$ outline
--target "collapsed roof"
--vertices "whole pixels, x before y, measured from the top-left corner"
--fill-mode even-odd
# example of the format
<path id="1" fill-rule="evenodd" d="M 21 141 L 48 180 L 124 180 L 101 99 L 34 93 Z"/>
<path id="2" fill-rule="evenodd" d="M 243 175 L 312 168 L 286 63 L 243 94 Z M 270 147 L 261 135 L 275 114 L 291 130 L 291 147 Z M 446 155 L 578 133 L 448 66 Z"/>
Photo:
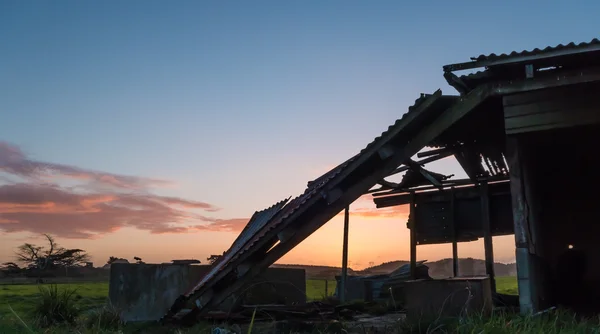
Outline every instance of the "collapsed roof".
<path id="1" fill-rule="evenodd" d="M 231 247 L 213 266 L 208 274 L 192 289 L 178 299 L 164 317 L 162 321 L 194 321 L 198 315 L 203 315 L 276 261 L 365 193 L 374 191 L 373 186 L 382 185 L 375 190 L 389 189 L 398 186 L 383 179 L 408 169 L 419 173 L 426 181 L 439 184 L 445 179 L 443 175 L 432 173 L 422 168 L 423 163 L 453 154 L 471 179 L 508 174 L 504 156 L 504 127 L 492 126 L 502 120 L 501 105 L 497 103 L 498 98 L 508 94 L 586 82 L 600 79 L 600 70 L 549 71 L 541 72 L 554 59 L 571 69 L 574 63 L 566 60 L 570 56 L 586 59 L 582 54 L 589 52 L 596 54 L 600 48 L 600 42 L 595 41 L 579 46 L 557 47 L 498 56 L 478 56 L 473 62 L 444 66 L 446 80 L 459 91 L 460 95 L 445 95 L 439 90 L 432 94 L 422 94 L 402 117 L 356 155 L 308 184 L 304 193 L 293 199 L 286 199 L 264 210 L 255 213 Z M 485 80 L 475 81 L 456 76 L 452 71 L 486 66 Z M 426 146 L 441 148 L 433 157 L 416 162 L 411 158 Z M 514 73 L 521 71 L 520 75 L 508 78 L 494 66 L 504 66 Z M 490 111 L 500 108 L 500 113 Z"/>

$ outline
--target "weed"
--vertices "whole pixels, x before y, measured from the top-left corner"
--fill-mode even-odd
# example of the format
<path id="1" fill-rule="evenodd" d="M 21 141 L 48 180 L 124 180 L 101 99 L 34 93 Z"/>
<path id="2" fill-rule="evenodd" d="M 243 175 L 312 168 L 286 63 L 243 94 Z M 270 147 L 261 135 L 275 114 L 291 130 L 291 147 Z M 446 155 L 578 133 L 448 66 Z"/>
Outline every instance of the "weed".
<path id="1" fill-rule="evenodd" d="M 100 329 L 107 330 L 118 330 L 123 324 L 120 318 L 120 313 L 112 304 L 107 304 L 99 308 L 91 311 L 84 321 L 85 328 L 100 330 Z"/>
<path id="2" fill-rule="evenodd" d="M 76 290 L 66 287 L 59 289 L 57 285 L 49 285 L 51 286 L 39 287 L 40 297 L 34 307 L 32 315 L 35 320 L 37 325 L 44 328 L 60 324 L 74 324 L 77 318 L 80 314 L 80 311 L 76 304 L 75 297 Z"/>

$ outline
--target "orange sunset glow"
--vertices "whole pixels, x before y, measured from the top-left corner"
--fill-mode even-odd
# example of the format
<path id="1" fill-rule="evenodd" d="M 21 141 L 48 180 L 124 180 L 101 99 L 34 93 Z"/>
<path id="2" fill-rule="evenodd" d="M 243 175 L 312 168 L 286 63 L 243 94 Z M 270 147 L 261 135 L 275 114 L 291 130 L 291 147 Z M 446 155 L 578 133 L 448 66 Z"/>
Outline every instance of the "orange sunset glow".
<path id="1" fill-rule="evenodd" d="M 0 144 L 0 165 L 7 181 L 0 188 L 0 229 L 3 241 L 0 245 L 1 261 L 11 261 L 12 250 L 25 241 L 43 241 L 39 237 L 41 233 L 51 233 L 63 246 L 86 249 L 97 265 L 101 265 L 111 256 L 130 258 L 137 256 L 148 262 L 166 262 L 179 258 L 196 258 L 202 261 L 212 254 L 219 254 L 226 250 L 248 221 L 251 212 L 245 217 L 234 217 L 223 215 L 221 206 L 201 201 L 156 194 L 160 187 L 173 182 L 90 171 L 82 168 L 32 160 L 19 147 L 6 142 Z M 373 264 L 409 258 L 409 235 L 406 226 L 408 211 L 407 205 L 376 209 L 370 195 L 363 195 L 350 206 L 349 264 L 356 270 Z M 341 260 L 343 211 L 281 259 L 278 263 L 340 266 Z M 514 255 L 514 242 L 512 236 L 494 238 L 496 261 L 510 262 Z M 452 256 L 449 245 L 418 246 L 418 259 L 435 260 Z M 459 244 L 459 257 L 483 258 L 483 245 L 481 241 Z M 67 187 L 64 180 L 72 181 Z"/>

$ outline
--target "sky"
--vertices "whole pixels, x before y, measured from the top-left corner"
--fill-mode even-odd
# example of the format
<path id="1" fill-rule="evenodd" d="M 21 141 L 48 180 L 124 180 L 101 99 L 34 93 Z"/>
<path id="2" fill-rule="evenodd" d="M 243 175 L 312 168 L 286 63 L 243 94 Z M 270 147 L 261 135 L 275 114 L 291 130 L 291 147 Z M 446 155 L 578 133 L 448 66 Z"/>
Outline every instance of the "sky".
<path id="1" fill-rule="evenodd" d="M 597 1 L 543 2 L 543 11 L 536 2 L 431 1 L 427 2 L 368 1 L 212 1 L 42 2 L 7 0 L 0 3 L 0 262 L 13 260 L 15 247 L 25 242 L 41 243 L 40 233 L 51 233 L 62 246 L 86 249 L 97 267 L 105 263 L 110 255 L 131 259 L 136 255 L 148 262 L 163 262 L 181 258 L 201 259 L 226 250 L 253 213 L 290 196 L 300 195 L 308 182 L 357 153 L 408 110 L 420 93 L 432 93 L 440 87 L 445 94 L 457 94 L 442 78 L 442 65 L 466 61 L 480 54 L 509 52 L 594 39 L 600 26 L 595 14 L 600 7 Z M 351 206 L 349 262 L 353 268 L 408 258 L 409 251 L 406 206 L 377 211 L 368 197 L 362 197 Z M 338 215 L 278 262 L 289 263 L 341 265 L 342 221 Z M 514 261 L 514 237 L 508 236 L 494 239 L 496 261 Z M 419 246 L 417 258 L 431 260 L 451 257 L 451 245 Z M 425 166 L 437 172 L 465 176 L 454 159 L 449 158 Z M 459 245 L 459 256 L 483 258 L 483 245 L 481 241 Z"/>

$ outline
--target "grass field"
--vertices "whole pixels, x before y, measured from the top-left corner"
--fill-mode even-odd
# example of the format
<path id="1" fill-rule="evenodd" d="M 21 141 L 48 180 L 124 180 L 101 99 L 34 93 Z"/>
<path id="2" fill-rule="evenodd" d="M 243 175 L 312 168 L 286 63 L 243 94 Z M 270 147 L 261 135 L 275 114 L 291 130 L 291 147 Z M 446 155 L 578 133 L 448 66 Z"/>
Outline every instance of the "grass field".
<path id="1" fill-rule="evenodd" d="M 211 324 L 200 324 L 189 329 L 171 329 L 151 324 L 130 324 L 116 328 L 109 329 L 105 327 L 87 327 L 90 319 L 99 319 L 93 317 L 94 311 L 85 315 L 86 311 L 91 311 L 105 304 L 108 298 L 108 283 L 82 283 L 61 284 L 60 287 L 77 288 L 76 298 L 78 306 L 84 311 L 83 318 L 73 326 L 61 326 L 44 329 L 35 328 L 33 320 L 29 315 L 40 297 L 39 292 L 39 287 L 35 285 L 0 285 L 0 333 L 33 333 L 56 334 L 60 333 L 103 334 L 129 333 L 164 334 L 168 333 L 187 334 L 211 333 Z M 440 329 L 435 332 L 446 333 L 471 333 L 475 332 L 514 333 L 600 333 L 600 318 L 588 320 L 577 319 L 573 314 L 559 310 L 550 312 L 545 315 L 536 317 L 499 313 L 491 317 L 472 317 L 440 320 L 428 325 Z M 326 295 L 325 280 L 308 280 L 306 290 L 308 300 L 316 300 L 321 299 Z M 517 294 L 517 283 L 515 277 L 498 277 L 497 282 L 498 293 Z M 400 323 L 389 328 L 391 333 L 404 333 L 415 329 L 413 324 L 407 323 Z M 327 295 L 332 295 L 335 290 L 335 282 L 330 280 L 327 284 Z M 328 333 L 319 329 L 320 333 Z M 417 327 L 421 328 L 422 324 Z"/>
<path id="2" fill-rule="evenodd" d="M 29 313 L 39 293 L 39 287 L 36 285 L 0 285 L 0 319 L 11 314 L 9 306 L 19 315 L 25 315 Z M 76 296 L 80 308 L 84 310 L 89 310 L 104 304 L 107 300 L 108 292 L 108 283 L 100 283 L 95 282 L 91 283 L 63 284 L 77 290 Z M 307 280 L 306 292 L 308 300 L 320 300 L 327 296 L 333 295 L 336 285 L 336 281 L 327 281 L 327 295 L 326 292 L 326 280 Z M 497 277 L 497 288 L 498 292 L 517 295 L 517 283 L 515 277 Z"/>

